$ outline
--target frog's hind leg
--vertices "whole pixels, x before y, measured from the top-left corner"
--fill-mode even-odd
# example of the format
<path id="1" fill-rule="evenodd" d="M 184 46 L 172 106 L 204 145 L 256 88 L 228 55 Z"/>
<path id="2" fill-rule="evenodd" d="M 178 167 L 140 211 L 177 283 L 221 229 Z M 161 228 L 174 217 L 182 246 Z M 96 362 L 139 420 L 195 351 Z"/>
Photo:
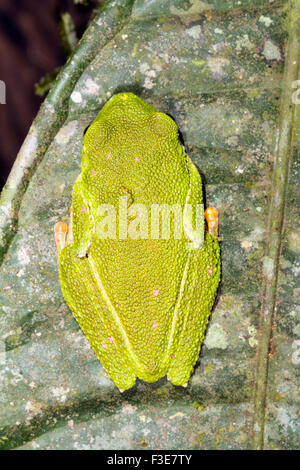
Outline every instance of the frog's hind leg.
<path id="1" fill-rule="evenodd" d="M 177 336 L 180 338 L 171 354 L 172 360 L 167 375 L 169 380 L 175 385 L 179 385 L 186 386 L 198 357 L 216 292 L 220 277 L 219 246 L 217 240 L 208 233 L 206 233 L 205 242 L 204 246 L 198 250 L 190 251 L 189 256 L 189 262 L 187 276 L 188 282 L 184 287 L 178 307 L 177 317 L 178 319 Z"/>
<path id="2" fill-rule="evenodd" d="M 88 257 L 79 257 L 72 243 L 60 251 L 59 262 L 60 279 L 64 296 L 76 319 L 92 347 L 108 374 L 120 390 L 123 391 L 132 387 L 136 380 L 136 376 L 122 354 L 119 338 L 111 331 L 104 320 L 109 314 L 107 306 L 95 284 L 95 280 L 89 266 Z"/>

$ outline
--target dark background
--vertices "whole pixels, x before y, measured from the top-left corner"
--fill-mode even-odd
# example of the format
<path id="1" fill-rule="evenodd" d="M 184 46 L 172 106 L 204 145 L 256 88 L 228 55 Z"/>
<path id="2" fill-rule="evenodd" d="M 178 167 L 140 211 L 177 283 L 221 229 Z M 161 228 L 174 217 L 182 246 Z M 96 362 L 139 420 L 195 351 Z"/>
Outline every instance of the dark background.
<path id="1" fill-rule="evenodd" d="M 67 54 L 63 48 L 59 30 L 59 14 L 68 11 L 72 16 L 75 24 L 78 37 L 80 38 L 86 27 L 94 9 L 99 3 L 91 1 L 89 6 L 75 5 L 73 0 L 0 0 L 0 79 L 6 83 L 6 104 L 0 104 L 0 190 L 5 183 L 14 160 L 44 97 L 37 96 L 35 92 L 35 85 L 46 73 L 51 72 L 57 67 L 64 65 L 67 59 Z"/>

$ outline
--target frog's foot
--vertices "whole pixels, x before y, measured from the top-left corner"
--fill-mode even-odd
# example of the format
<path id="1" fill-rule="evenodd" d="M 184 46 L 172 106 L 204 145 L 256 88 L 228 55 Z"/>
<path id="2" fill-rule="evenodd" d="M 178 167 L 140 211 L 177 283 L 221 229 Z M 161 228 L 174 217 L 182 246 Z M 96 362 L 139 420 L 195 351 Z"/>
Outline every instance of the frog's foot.
<path id="1" fill-rule="evenodd" d="M 56 223 L 54 226 L 54 233 L 57 252 L 57 256 L 59 256 L 59 251 L 65 247 L 68 244 L 73 242 L 72 218 L 72 206 L 71 206 L 69 211 L 70 215 L 70 220 L 69 225 L 66 223 L 61 221 Z"/>
<path id="2" fill-rule="evenodd" d="M 208 207 L 205 211 L 205 217 L 208 227 L 208 232 L 213 236 L 219 237 L 218 236 L 218 210 L 214 207 Z"/>
<path id="3" fill-rule="evenodd" d="M 179 366 L 178 367 L 172 368 L 168 371 L 167 375 L 167 379 L 174 385 L 181 386 L 185 388 L 187 388 L 190 377 L 193 371 L 193 367 L 187 370 L 185 370 Z"/>
<path id="4" fill-rule="evenodd" d="M 67 242 L 68 226 L 65 222 L 57 222 L 54 227 L 54 232 L 56 247 L 57 251 L 57 255 L 59 255 L 59 251 L 65 247 Z"/>

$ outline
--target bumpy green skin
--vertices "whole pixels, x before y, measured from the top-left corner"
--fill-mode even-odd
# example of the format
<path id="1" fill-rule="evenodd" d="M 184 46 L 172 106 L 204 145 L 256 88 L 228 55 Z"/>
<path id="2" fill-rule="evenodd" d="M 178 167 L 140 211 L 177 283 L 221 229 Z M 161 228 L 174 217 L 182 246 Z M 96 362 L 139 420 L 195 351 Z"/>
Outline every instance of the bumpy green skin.
<path id="1" fill-rule="evenodd" d="M 202 188 L 200 176 L 196 168 L 185 154 L 178 137 L 178 130 L 174 121 L 131 93 L 113 95 L 84 135 L 82 171 L 73 188 L 72 213 L 73 238 L 59 253 L 59 265 L 61 285 L 64 296 L 80 326 L 107 372 L 119 389 L 124 390 L 133 386 L 137 377 L 152 383 L 167 374 L 169 380 L 176 385 L 186 385 L 189 379 L 198 356 L 220 277 L 220 258 L 217 238 L 206 231 L 203 239 L 201 231 L 205 224 L 203 217 L 199 235 L 202 247 L 189 251 L 186 244 L 192 240 L 183 229 L 182 239 L 175 239 L 172 221 L 170 239 L 99 238 L 96 227 L 103 218 L 98 210 L 100 204 L 111 204 L 119 208 L 119 196 L 127 196 L 128 206 L 139 203 L 144 205 L 150 214 L 152 204 L 180 204 L 182 208 L 188 203 L 202 203 Z M 128 218 L 128 225 L 138 218 Z M 117 235 L 119 227 L 117 219 Z"/>

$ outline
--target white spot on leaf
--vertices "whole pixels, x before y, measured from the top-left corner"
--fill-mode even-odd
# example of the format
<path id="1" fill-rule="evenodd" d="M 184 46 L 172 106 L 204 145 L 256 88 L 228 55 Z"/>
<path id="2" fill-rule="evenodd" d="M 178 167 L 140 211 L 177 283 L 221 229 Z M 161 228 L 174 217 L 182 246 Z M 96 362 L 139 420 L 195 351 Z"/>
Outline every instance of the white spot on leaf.
<path id="1" fill-rule="evenodd" d="M 219 349 L 226 349 L 228 345 L 227 333 L 225 331 L 218 323 L 215 323 L 209 328 L 208 333 L 205 340 L 205 344 L 208 349 L 218 348 Z"/>
<path id="2" fill-rule="evenodd" d="M 262 15 L 261 15 L 259 19 L 259 22 L 265 24 L 266 27 L 269 27 L 273 22 L 273 20 L 269 17 Z"/>
<path id="3" fill-rule="evenodd" d="M 275 60 L 280 61 L 281 59 L 281 55 L 279 47 L 272 41 L 271 40 L 267 40 L 264 45 L 263 51 L 262 52 L 266 59 L 269 60 Z"/>
<path id="4" fill-rule="evenodd" d="M 55 140 L 59 145 L 64 145 L 68 143 L 76 131 L 77 129 L 77 121 L 70 121 L 67 125 L 63 126 L 56 135 Z"/>
<path id="5" fill-rule="evenodd" d="M 100 88 L 98 84 L 97 84 L 90 78 L 88 78 L 85 83 L 86 89 L 88 93 L 89 94 L 93 95 L 97 95 L 99 91 Z"/>
<path id="6" fill-rule="evenodd" d="M 55 387 L 57 388 L 52 388 L 52 393 L 54 397 L 58 399 L 61 403 L 64 403 L 66 401 L 67 395 L 70 390 L 69 388 L 65 389 L 62 387 Z"/>
<path id="7" fill-rule="evenodd" d="M 77 91 L 73 91 L 70 98 L 71 98 L 71 99 L 74 103 L 78 104 L 82 102 L 82 98 L 81 93 Z"/>

